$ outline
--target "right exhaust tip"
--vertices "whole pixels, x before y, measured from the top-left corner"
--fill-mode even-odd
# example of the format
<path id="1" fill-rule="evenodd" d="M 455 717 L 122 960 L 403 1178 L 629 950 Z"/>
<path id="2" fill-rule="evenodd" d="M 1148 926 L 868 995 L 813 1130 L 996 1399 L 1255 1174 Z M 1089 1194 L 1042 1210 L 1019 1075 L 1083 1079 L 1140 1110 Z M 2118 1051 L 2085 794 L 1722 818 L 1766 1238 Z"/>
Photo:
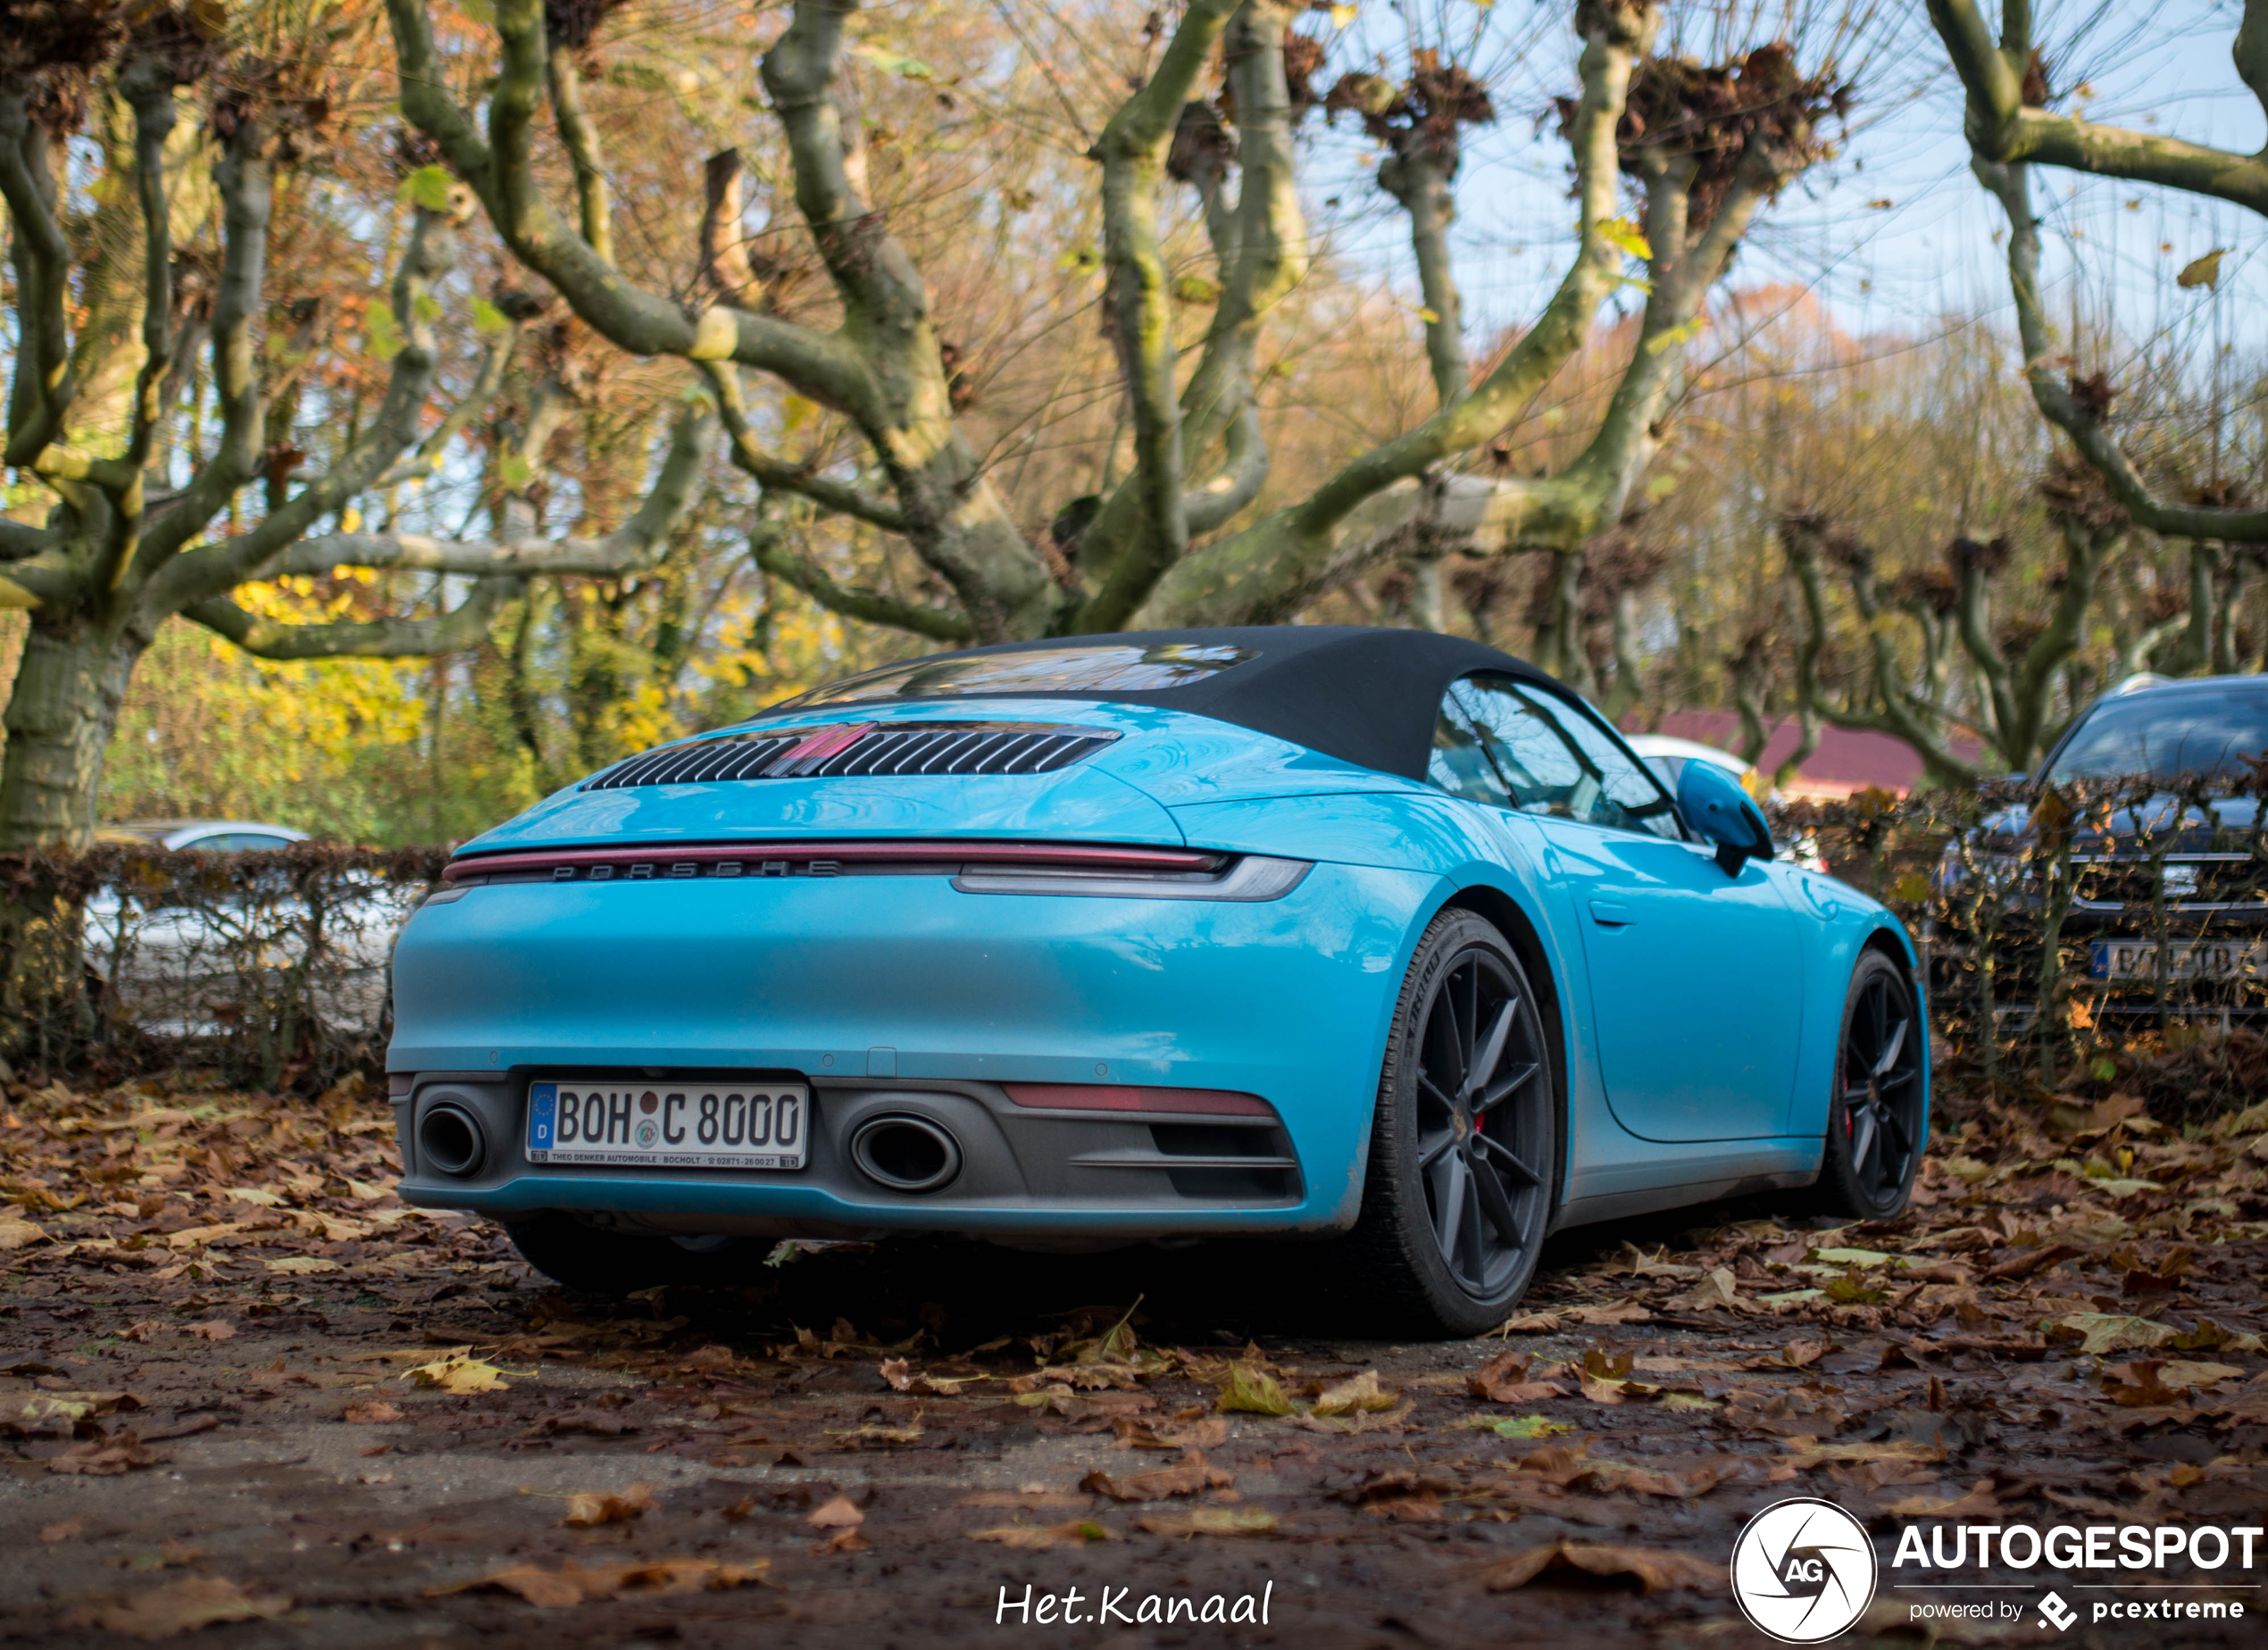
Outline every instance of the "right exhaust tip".
<path id="1" fill-rule="evenodd" d="M 869 1119 L 859 1125 L 850 1139 L 850 1155 L 858 1168 L 869 1179 L 893 1191 L 915 1195 L 938 1190 L 952 1182 L 961 1171 L 963 1157 L 956 1140 L 945 1128 L 929 1120 L 910 1115 L 890 1114 Z"/>
<path id="2" fill-rule="evenodd" d="M 482 1165 L 488 1154 L 485 1135 L 478 1120 L 466 1108 L 445 1102 L 429 1107 L 419 1121 L 417 1138 L 420 1157 L 424 1165 L 441 1174 L 460 1178 L 474 1174 Z"/>

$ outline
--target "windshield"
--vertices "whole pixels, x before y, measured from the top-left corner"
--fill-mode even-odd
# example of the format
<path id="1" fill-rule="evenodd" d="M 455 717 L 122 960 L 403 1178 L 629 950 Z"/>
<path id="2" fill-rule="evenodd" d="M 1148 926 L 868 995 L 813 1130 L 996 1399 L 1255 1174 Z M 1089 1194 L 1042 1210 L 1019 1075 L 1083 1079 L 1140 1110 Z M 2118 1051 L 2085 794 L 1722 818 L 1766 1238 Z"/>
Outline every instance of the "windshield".
<path id="1" fill-rule="evenodd" d="M 2164 782 L 2183 774 L 2242 777 L 2248 771 L 2243 757 L 2259 758 L 2268 751 L 2268 688 L 2247 685 L 2140 694 L 2103 701 L 2089 712 L 2054 759 L 2050 779 L 2147 777 Z"/>
<path id="2" fill-rule="evenodd" d="M 882 699 L 950 697 L 973 694 L 1010 695 L 1027 693 L 1156 691 L 1188 685 L 1255 656 L 1253 650 L 1222 646 L 1103 644 L 1018 650 L 998 654 L 919 660 L 861 674 L 815 689 L 771 708 L 780 710 Z"/>

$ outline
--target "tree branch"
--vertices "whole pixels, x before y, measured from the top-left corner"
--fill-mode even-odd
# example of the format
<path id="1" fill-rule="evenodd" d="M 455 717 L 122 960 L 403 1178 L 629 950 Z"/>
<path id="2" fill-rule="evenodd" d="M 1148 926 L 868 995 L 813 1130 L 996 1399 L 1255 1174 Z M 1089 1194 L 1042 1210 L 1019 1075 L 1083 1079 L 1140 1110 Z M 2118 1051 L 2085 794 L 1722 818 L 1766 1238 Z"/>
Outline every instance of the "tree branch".
<path id="1" fill-rule="evenodd" d="M 229 418 L 222 449 L 188 488 L 188 501 L 164 511 L 147 529 L 146 553 L 151 562 L 145 598 L 160 614 L 227 591 L 294 544 L 314 522 L 368 488 L 415 439 L 438 358 L 431 288 L 456 264 L 456 229 L 447 216 L 420 207 L 393 285 L 392 306 L 403 344 L 391 364 L 386 394 L 370 426 L 334 466 L 245 533 L 189 551 L 179 550 L 253 472 L 264 426 L 249 343 L 249 316 L 257 311 L 261 279 L 255 254 L 249 254 L 239 292 L 231 296 L 224 275 L 222 309 L 215 308 L 215 355 L 228 358 L 223 372 L 243 371 L 245 381 L 233 392 L 223 380 L 224 404 L 238 402 L 242 410 Z M 244 177 L 257 179 L 258 217 L 264 229 L 267 193 L 266 162 L 254 155 L 245 160 Z M 232 232 L 227 257 L 238 260 L 237 236 Z"/>
<path id="2" fill-rule="evenodd" d="M 886 626 L 941 641 L 964 643 L 974 639 L 975 631 L 963 615 L 946 610 L 924 606 L 864 588 L 845 586 L 786 546 L 779 522 L 761 516 L 749 538 L 752 557 L 764 572 L 791 586 L 830 611 L 865 622 Z"/>
<path id="3" fill-rule="evenodd" d="M 1447 165 L 1427 151 L 1425 133 L 1413 129 L 1405 153 L 1389 155 L 1380 164 L 1377 183 L 1401 204 L 1409 221 L 1411 243 L 1418 268 L 1426 349 L 1438 407 L 1453 407 L 1468 393 L 1472 377 L 1462 338 L 1461 298 L 1454 279 L 1447 237 L 1456 212 L 1450 185 L 1455 154 Z"/>
<path id="4" fill-rule="evenodd" d="M 211 629 L 257 657 L 283 661 L 354 656 L 374 657 L 429 656 L 460 651 L 485 640 L 493 617 L 503 604 L 519 595 L 525 582 L 513 577 L 479 578 L 457 608 L 426 619 L 386 619 L 299 625 L 255 617 L 225 596 L 212 596 L 184 608 L 183 616 Z"/>
<path id="5" fill-rule="evenodd" d="M 1309 248 L 1297 190 L 1288 93 L 1280 47 L 1287 12 L 1279 4 L 1249 4 L 1237 10 L 1224 33 L 1223 57 L 1237 112 L 1238 190 L 1233 205 L 1226 200 L 1226 163 L 1205 149 L 1196 157 L 1191 181 L 1200 194 L 1221 289 L 1197 362 L 1180 394 L 1180 442 L 1185 476 L 1221 441 L 1224 447 L 1222 472 L 1185 491 L 1184 508 L 1191 535 L 1215 530 L 1251 501 L 1266 479 L 1269 454 L 1258 434 L 1254 363 L 1263 318 L 1306 276 Z M 1130 476 L 1113 489 L 1077 545 L 1080 566 L 1108 571 L 1140 522 L 1139 478 Z M 1068 629 L 1088 628 L 1084 613 L 1067 619 Z"/>
<path id="6" fill-rule="evenodd" d="M 1616 126 L 1624 105 L 1632 63 L 1660 20 L 1651 6 L 1623 12 L 1599 5 L 1578 13 L 1588 32 L 1580 63 L 1582 91 L 1572 131 L 1580 209 L 1579 252 L 1572 266 L 1536 323 L 1465 400 L 1344 465 L 1310 496 L 1186 559 L 1166 574 L 1144 610 L 1144 622 L 1236 622 L 1247 614 L 1280 612 L 1286 592 L 1315 588 L 1322 570 L 1344 563 L 1333 537 L 1368 502 L 1497 433 L 1582 344 L 1598 305 L 1619 280 L 1620 253 L 1605 229 L 1614 215 L 1618 185 Z"/>
<path id="7" fill-rule="evenodd" d="M 738 148 L 730 148 L 710 154 L 704 167 L 705 206 L 700 232 L 702 282 L 722 302 L 756 311 L 763 302 L 761 287 L 747 253 L 743 229 L 745 163 Z"/>
<path id="8" fill-rule="evenodd" d="M 1163 572 L 1187 552 L 1189 533 L 1183 497 L 1183 460 L 1171 301 L 1156 213 L 1165 158 L 1182 110 L 1238 0 L 1191 0 L 1149 79 L 1114 112 L 1095 148 L 1103 168 L 1102 194 L 1106 280 L 1105 304 L 1126 387 L 1133 425 L 1135 527 L 1115 555 L 1103 586 L 1080 613 L 1081 629 L 1117 630 Z"/>
<path id="9" fill-rule="evenodd" d="M 158 579 L 183 546 L 203 531 L 254 472 L 265 441 L 265 413 L 258 369 L 255 327 L 263 304 L 267 236 L 272 210 L 271 129 L 257 117 L 246 119 L 230 137 L 214 175 L 222 204 L 223 250 L 211 324 L 213 376 L 222 420 L 221 437 L 213 454 L 154 521 L 146 524 L 138 557 L 143 579 Z M 162 596 L 158 612 L 175 611 L 192 593 Z"/>
<path id="10" fill-rule="evenodd" d="M 581 84 L 571 47 L 554 42 L 546 54 L 549 87 L 557 130 L 574 168 L 582 237 L 598 260 L 611 266 L 615 263 L 608 182 L 605 175 L 600 137 L 581 104 Z"/>
<path id="11" fill-rule="evenodd" d="M 1815 526 L 1797 517 L 1782 521 L 1781 538 L 1804 608 L 1811 668 L 1799 671 L 1797 686 L 1799 708 L 1834 726 L 1848 729 L 1881 732 L 1902 740 L 1921 755 L 1931 772 L 1970 783 L 1980 781 L 1983 771 L 1956 755 L 1937 729 L 1925 722 L 1897 686 L 1897 662 L 1887 625 L 1875 600 L 1871 573 L 1855 569 L 1852 592 L 1868 629 L 1877 711 L 1872 713 L 1833 703 L 1820 690 L 1815 664 L 1828 632 Z"/>
<path id="12" fill-rule="evenodd" d="M 2220 198 L 2268 214 L 2268 156 L 2234 153 L 2158 134 L 2100 124 L 2022 104 L 2022 81 L 2030 49 L 2028 8 L 2015 16 L 2027 38 L 1995 43 L 1975 0 L 1929 0 L 1928 11 L 1966 93 L 1965 134 L 1978 162 L 2008 164 L 2035 162 Z M 2262 71 L 2262 26 L 2253 17 L 2259 0 L 2249 0 L 2246 9 L 2249 34 L 2240 29 L 2234 54 L 2248 86 Z"/>
<path id="13" fill-rule="evenodd" d="M 903 513 L 893 504 L 848 483 L 839 482 L 765 453 L 756 441 L 747 416 L 737 366 L 720 362 L 701 362 L 701 368 L 717 398 L 730 441 L 728 451 L 732 463 L 767 489 L 797 493 L 829 510 L 890 531 L 905 531 Z"/>
<path id="14" fill-rule="evenodd" d="M 2040 412 L 2066 433 L 2136 524 L 2164 535 L 2255 543 L 2268 542 L 2268 511 L 2173 504 L 2155 494 L 2126 455 L 2097 412 L 2083 404 L 2048 370 L 2055 350 L 2040 294 L 2039 226 L 2030 211 L 2027 169 L 2020 165 L 1997 165 L 1979 158 L 1972 167 L 1982 185 L 2001 201 L 2009 221 L 2009 272 L 2028 383 Z"/>
<path id="15" fill-rule="evenodd" d="M 703 406 L 689 405 L 680 417 L 659 475 L 635 512 L 616 529 L 595 539 L 549 540 L 528 535 L 497 541 L 456 540 L 405 533 L 335 534 L 304 539 L 257 570 L 259 579 L 327 575 L 338 566 L 422 571 L 486 577 L 549 575 L 618 578 L 646 571 L 662 561 L 671 534 L 694 504 L 716 428 L 716 419 Z"/>
<path id="16" fill-rule="evenodd" d="M 841 338 L 738 309 L 706 307 L 690 314 L 673 301 L 643 290 L 620 275 L 549 206 L 534 182 L 528 131 L 547 74 L 541 0 L 504 0 L 496 13 L 506 60 L 491 103 L 491 143 L 482 141 L 470 116 L 454 101 L 434 46 L 424 0 L 386 0 L 396 48 L 404 114 L 441 147 L 454 171 L 476 192 L 496 229 L 517 257 L 557 289 L 582 320 L 612 342 L 633 354 L 737 361 L 776 373 L 808 397 L 846 408 L 871 407 L 876 388 L 855 351 Z"/>
<path id="17" fill-rule="evenodd" d="M 523 331 L 522 324 L 514 323 L 486 347 L 473 385 L 409 454 L 395 462 L 370 485 L 374 489 L 381 489 L 423 477 L 439 469 L 447 448 L 468 426 L 488 408 L 500 390 Z"/>
<path id="18" fill-rule="evenodd" d="M 0 87 L 0 196 L 8 206 L 12 262 L 16 265 L 21 333 L 9 401 L 7 438 L 0 452 L 0 463 L 28 467 L 60 434 L 76 388 L 69 375 L 70 346 L 66 313 L 70 295 L 70 250 L 55 216 L 58 204 L 53 159 L 58 145 L 30 116 L 27 84 L 13 80 Z"/>

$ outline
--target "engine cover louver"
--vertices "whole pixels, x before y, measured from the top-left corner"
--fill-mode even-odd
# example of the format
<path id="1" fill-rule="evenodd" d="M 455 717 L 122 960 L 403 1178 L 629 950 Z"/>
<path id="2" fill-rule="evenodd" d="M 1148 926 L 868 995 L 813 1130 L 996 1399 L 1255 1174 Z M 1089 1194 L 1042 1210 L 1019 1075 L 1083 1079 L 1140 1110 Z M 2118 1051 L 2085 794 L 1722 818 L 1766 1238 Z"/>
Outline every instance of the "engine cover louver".
<path id="1" fill-rule="evenodd" d="M 712 783 L 771 779 L 861 776 L 1027 775 L 1057 771 L 1098 751 L 1121 737 L 1114 731 L 1061 724 L 955 721 L 891 724 L 846 723 L 782 732 L 758 729 L 664 747 L 629 759 L 584 782 L 583 791 L 673 784 Z"/>

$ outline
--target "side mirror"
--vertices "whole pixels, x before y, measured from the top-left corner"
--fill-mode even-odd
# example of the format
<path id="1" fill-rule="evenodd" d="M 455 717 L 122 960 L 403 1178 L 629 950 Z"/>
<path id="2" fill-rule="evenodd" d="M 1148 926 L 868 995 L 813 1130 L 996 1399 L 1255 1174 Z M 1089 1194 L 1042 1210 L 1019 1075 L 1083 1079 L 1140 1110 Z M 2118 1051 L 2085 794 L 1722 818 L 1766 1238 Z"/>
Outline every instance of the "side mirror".
<path id="1" fill-rule="evenodd" d="M 1759 809 L 1735 780 L 1713 765 L 1697 760 L 1686 762 L 1679 783 L 1678 805 L 1688 828 L 1704 839 L 1717 844 L 1716 861 L 1729 876 L 1737 876 L 1747 859 L 1770 860 L 1774 851 L 1767 825 Z"/>

